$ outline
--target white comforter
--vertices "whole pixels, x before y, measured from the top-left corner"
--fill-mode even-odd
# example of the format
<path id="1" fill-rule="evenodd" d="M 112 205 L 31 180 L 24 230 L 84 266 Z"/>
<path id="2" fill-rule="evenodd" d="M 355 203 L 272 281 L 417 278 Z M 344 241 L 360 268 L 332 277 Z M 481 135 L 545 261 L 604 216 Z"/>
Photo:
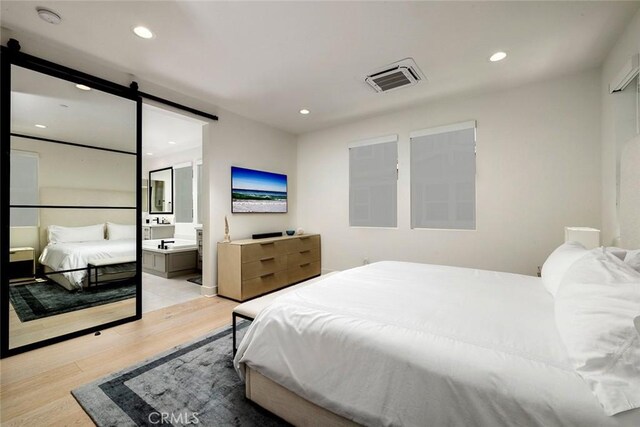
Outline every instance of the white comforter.
<path id="1" fill-rule="evenodd" d="M 450 267 L 396 262 L 382 262 L 339 273 L 317 283 L 281 296 L 255 319 L 240 345 L 234 363 L 241 376 L 245 364 L 310 401 L 362 424 L 368 425 L 443 426 L 497 425 L 546 426 L 640 426 L 640 412 L 633 410 L 608 418 L 584 381 L 573 371 L 555 326 L 553 300 L 536 277 Z"/>
<path id="2" fill-rule="evenodd" d="M 130 256 L 134 257 L 136 253 L 136 243 L 135 239 L 127 239 L 123 240 L 105 240 L 84 242 L 66 243 L 53 243 L 46 246 L 39 259 L 40 263 L 49 267 L 55 271 L 68 270 L 81 268 L 86 269 L 90 260 L 112 258 Z M 77 287 L 81 289 L 83 281 L 87 274 L 86 270 L 74 271 L 76 272 L 63 273 L 64 277 Z"/>

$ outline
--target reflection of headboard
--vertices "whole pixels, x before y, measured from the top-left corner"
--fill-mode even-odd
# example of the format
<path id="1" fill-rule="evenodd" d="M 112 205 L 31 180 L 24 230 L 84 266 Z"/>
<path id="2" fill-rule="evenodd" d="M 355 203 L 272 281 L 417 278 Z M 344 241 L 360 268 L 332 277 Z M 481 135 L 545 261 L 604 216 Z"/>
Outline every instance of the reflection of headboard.
<path id="1" fill-rule="evenodd" d="M 47 245 L 47 230 L 49 225 L 57 225 L 73 227 L 90 225 L 109 222 L 124 224 L 136 224 L 136 211 L 132 210 L 54 209 L 40 209 L 40 232 L 39 237 L 41 249 Z M 136 196 L 135 192 L 116 191 L 96 189 L 85 189 L 40 187 L 40 205 L 68 205 L 91 206 L 136 206 Z"/>
<path id="2" fill-rule="evenodd" d="M 634 139 L 626 143 L 623 149 L 621 160 L 620 203 L 619 212 L 620 226 L 621 246 L 625 248 L 634 249 L 640 248 L 640 135 Z"/>

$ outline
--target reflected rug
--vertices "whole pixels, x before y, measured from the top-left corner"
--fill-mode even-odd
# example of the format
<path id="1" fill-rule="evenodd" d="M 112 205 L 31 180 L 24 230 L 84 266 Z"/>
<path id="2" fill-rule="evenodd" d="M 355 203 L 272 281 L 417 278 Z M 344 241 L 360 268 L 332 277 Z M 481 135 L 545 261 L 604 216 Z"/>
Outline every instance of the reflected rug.
<path id="1" fill-rule="evenodd" d="M 101 305 L 136 297 L 136 283 L 118 283 L 101 285 L 88 288 L 80 292 L 70 292 L 51 280 L 43 282 L 35 282 L 27 284 L 11 285 L 9 293 L 12 305 L 19 319 L 24 322 Z"/>
<path id="2" fill-rule="evenodd" d="M 198 276 L 193 278 L 187 279 L 188 282 L 194 283 L 199 285 L 202 286 L 202 276 Z"/>
<path id="3" fill-rule="evenodd" d="M 98 426 L 150 426 L 159 424 L 217 426 L 283 426 L 289 424 L 245 398 L 243 383 L 232 366 L 232 340 L 231 327 L 226 327 L 196 341 L 176 347 L 141 363 L 74 390 L 72 394 L 87 413 Z M 249 322 L 242 322 L 238 328 L 245 328 Z"/>

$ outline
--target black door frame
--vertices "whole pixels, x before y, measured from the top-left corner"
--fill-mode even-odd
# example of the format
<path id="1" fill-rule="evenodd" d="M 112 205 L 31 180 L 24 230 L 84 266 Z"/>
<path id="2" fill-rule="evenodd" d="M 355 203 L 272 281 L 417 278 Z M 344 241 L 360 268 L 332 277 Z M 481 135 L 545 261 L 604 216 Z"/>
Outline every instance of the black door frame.
<path id="1" fill-rule="evenodd" d="M 98 77 L 21 52 L 19 43 L 12 38 L 5 47 L 0 45 L 0 329 L 0 359 L 10 356 L 133 321 L 142 319 L 142 206 L 141 202 L 142 192 L 142 95 L 138 90 L 137 85 L 123 86 Z M 136 216 L 136 310 L 135 315 L 14 348 L 9 348 L 9 287 L 10 231 L 10 181 L 11 97 L 11 65 L 18 66 L 78 84 L 84 84 L 98 90 L 136 102 L 136 204 L 135 208 Z"/>

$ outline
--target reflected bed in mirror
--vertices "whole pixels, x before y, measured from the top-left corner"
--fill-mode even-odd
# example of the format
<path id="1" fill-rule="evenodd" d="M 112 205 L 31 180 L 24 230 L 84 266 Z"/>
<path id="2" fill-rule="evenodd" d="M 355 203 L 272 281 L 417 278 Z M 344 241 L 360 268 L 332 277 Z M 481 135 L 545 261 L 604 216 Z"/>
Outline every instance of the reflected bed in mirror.
<path id="1" fill-rule="evenodd" d="M 151 171 L 149 173 L 149 214 L 173 214 L 173 168 L 172 167 Z"/>

